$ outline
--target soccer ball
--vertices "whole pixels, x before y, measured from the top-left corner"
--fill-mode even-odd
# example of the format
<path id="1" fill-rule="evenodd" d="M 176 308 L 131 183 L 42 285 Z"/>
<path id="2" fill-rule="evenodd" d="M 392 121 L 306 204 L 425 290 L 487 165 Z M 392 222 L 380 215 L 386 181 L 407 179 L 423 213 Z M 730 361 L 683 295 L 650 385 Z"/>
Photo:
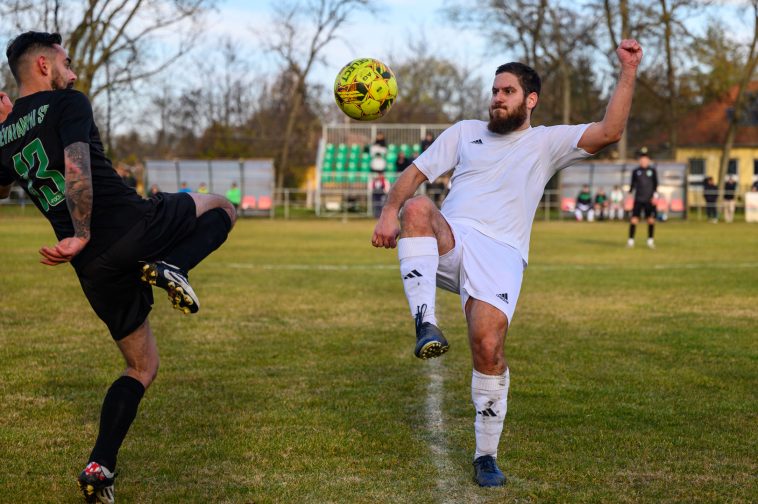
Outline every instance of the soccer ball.
<path id="1" fill-rule="evenodd" d="M 369 58 L 361 58 L 352 61 L 342 68 L 335 79 L 334 88 L 335 100 L 342 111 L 351 118 L 363 121 L 368 121 L 378 119 L 388 112 L 397 96 L 397 82 L 393 72 L 387 65 L 375 59 Z"/>

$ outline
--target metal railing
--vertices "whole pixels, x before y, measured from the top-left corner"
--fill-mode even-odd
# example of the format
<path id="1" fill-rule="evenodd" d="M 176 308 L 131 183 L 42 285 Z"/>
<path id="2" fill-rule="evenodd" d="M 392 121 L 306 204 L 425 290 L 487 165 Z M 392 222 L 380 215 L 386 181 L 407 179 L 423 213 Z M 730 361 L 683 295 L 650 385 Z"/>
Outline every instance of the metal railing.
<path id="1" fill-rule="evenodd" d="M 385 200 L 376 197 L 369 186 L 360 185 L 344 188 L 322 189 L 320 200 L 315 189 L 310 190 L 287 188 L 274 192 L 274 204 L 266 212 L 247 213 L 243 211 L 242 215 L 289 219 L 300 218 L 339 218 L 344 220 L 358 218 L 373 218 Z M 561 210 L 561 192 L 557 190 L 547 190 L 544 194 L 536 211 L 535 220 L 549 221 L 554 220 L 574 220 L 573 212 Z M 688 197 L 687 220 L 699 221 L 708 219 L 707 206 L 701 191 L 692 191 Z M 32 202 L 19 187 L 14 186 L 11 197 L 0 201 L 0 206 L 17 206 L 24 208 L 28 205 L 33 206 Z M 735 220 L 742 220 L 745 210 L 744 193 L 737 193 L 735 199 Z M 423 185 L 417 194 L 425 194 L 439 205 L 445 200 L 443 195 Z M 724 200 L 719 200 L 715 207 L 719 217 L 722 220 L 726 206 Z M 623 217 L 628 218 L 630 212 L 626 211 Z"/>

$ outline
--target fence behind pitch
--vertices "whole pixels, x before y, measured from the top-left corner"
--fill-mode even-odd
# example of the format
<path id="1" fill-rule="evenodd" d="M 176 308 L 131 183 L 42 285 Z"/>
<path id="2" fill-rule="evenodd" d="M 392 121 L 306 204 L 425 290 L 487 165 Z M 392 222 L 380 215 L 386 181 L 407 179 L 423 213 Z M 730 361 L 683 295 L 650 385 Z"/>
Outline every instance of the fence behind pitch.
<path id="1" fill-rule="evenodd" d="M 208 187 L 209 192 L 224 195 L 234 182 L 241 188 L 242 200 L 241 210 L 250 213 L 267 213 L 273 211 L 274 173 L 273 159 L 254 159 L 252 160 L 148 160 L 146 164 L 146 189 L 155 183 L 162 191 L 177 192 L 184 181 L 192 191 L 196 191 L 201 183 L 205 183 Z"/>

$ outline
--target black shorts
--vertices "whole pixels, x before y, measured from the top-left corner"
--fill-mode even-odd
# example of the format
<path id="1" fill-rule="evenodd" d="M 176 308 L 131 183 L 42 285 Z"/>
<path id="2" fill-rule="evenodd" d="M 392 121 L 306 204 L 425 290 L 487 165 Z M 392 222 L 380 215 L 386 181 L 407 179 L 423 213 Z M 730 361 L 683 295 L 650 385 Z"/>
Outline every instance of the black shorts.
<path id="1" fill-rule="evenodd" d="M 80 283 L 87 298 L 98 317 L 106 324 L 114 340 L 120 340 L 133 332 L 146 320 L 153 303 L 152 287 L 140 280 L 140 261 L 153 261 L 161 259 L 181 241 L 192 233 L 196 226 L 196 209 L 194 201 L 190 195 L 185 193 L 159 193 L 152 198 L 153 206 L 137 224 L 125 232 L 123 236 L 94 259 L 76 268 Z"/>
<path id="2" fill-rule="evenodd" d="M 656 218 L 656 208 L 654 204 L 650 202 L 635 201 L 632 212 L 632 217 L 640 217 L 643 210 L 646 218 L 651 217 Z"/>

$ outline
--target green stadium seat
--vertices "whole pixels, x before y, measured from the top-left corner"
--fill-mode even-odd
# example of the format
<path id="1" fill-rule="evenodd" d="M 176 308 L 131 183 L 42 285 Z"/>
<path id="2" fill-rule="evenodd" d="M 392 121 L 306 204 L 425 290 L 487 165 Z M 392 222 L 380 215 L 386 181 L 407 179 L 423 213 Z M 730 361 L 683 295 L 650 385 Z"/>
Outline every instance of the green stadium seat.
<path id="1" fill-rule="evenodd" d="M 357 171 L 358 165 L 358 163 L 354 160 L 350 159 L 352 160 L 348 161 L 347 167 L 348 171 L 355 172 L 353 171 Z"/>
<path id="2" fill-rule="evenodd" d="M 328 143 L 325 147 L 325 152 L 328 153 L 333 153 L 334 151 L 334 144 Z"/>
<path id="3" fill-rule="evenodd" d="M 398 151 L 398 147 L 397 144 L 390 144 L 387 146 L 387 150 L 388 154 L 392 153 L 396 153 Z"/>
<path id="4" fill-rule="evenodd" d="M 343 154 L 347 152 L 347 147 L 344 143 L 340 143 L 338 146 L 337 151 L 339 153 L 343 153 Z"/>
<path id="5" fill-rule="evenodd" d="M 345 166 L 346 166 L 345 160 L 338 157 L 335 163 L 334 164 L 334 170 L 338 172 L 343 171 L 345 170 Z"/>
<path id="6" fill-rule="evenodd" d="M 405 156 L 410 156 L 410 148 L 408 144 L 401 144 L 400 147 L 400 151 L 404 152 L 407 155 Z"/>
<path id="7" fill-rule="evenodd" d="M 322 170 L 325 171 L 331 171 L 333 167 L 333 163 L 330 159 L 329 161 L 325 160 L 324 161 L 322 165 Z"/>
<path id="8" fill-rule="evenodd" d="M 413 144 L 412 149 L 412 151 L 416 154 L 420 154 L 421 150 L 421 145 L 417 143 L 418 144 Z"/>

